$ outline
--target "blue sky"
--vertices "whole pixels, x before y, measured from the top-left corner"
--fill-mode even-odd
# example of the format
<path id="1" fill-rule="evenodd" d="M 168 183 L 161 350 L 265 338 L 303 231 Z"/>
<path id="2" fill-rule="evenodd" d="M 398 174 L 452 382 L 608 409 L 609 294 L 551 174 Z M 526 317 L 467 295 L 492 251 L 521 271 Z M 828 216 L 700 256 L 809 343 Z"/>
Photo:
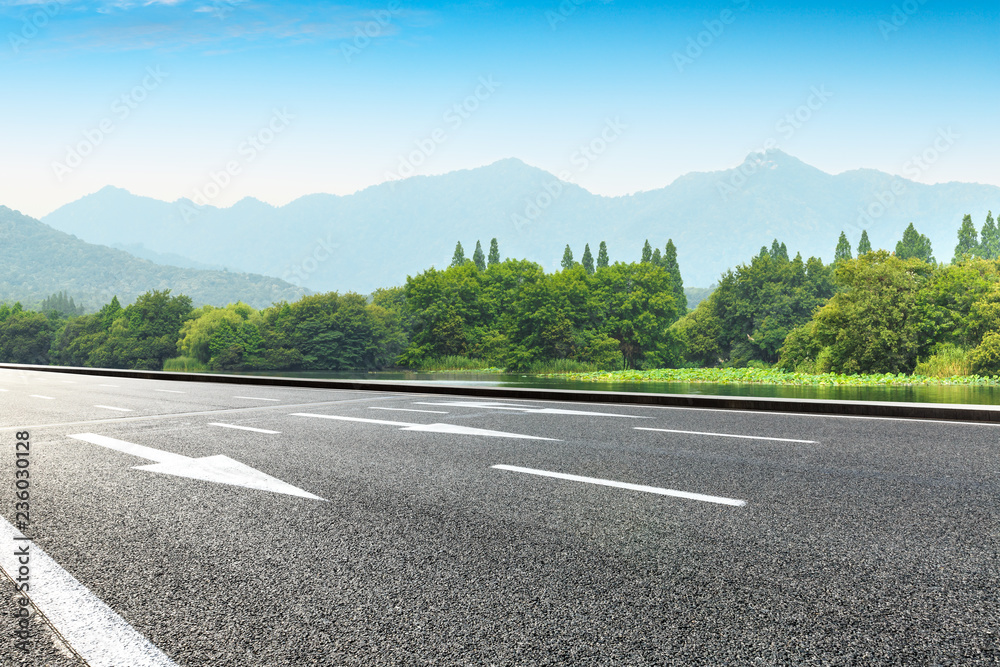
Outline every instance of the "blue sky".
<path id="1" fill-rule="evenodd" d="M 832 174 L 867 166 L 933 183 L 956 180 L 1000 184 L 1000 4 L 922 0 L 818 4 L 751 0 L 657 3 L 588 0 L 446 3 L 382 0 L 361 4 L 204 0 L 0 1 L 0 84 L 4 93 L 0 139 L 0 203 L 37 217 L 108 184 L 169 201 L 198 194 L 223 207 L 249 195 L 277 205 L 316 191 L 345 194 L 407 174 L 438 174 L 514 157 L 572 180 L 598 194 L 619 195 L 665 186 L 684 173 L 734 168 L 751 152 L 772 145 Z M 580 161 L 580 148 L 593 145 L 591 157 Z M 926 152 L 934 161 L 912 162 Z"/>

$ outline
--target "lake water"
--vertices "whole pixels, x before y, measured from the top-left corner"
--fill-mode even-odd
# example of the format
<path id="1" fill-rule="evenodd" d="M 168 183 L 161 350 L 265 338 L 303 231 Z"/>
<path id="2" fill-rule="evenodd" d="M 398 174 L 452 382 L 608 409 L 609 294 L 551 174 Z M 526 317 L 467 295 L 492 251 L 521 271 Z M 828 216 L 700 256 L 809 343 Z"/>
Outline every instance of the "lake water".
<path id="1" fill-rule="evenodd" d="M 562 379 L 513 374 L 464 373 L 374 372 L 258 372 L 244 374 L 327 379 L 352 379 L 425 383 L 444 383 L 468 385 L 543 388 L 580 390 L 768 397 L 811 399 L 978 404 L 990 405 L 1000 404 L 1000 387 L 939 386 L 884 387 L 804 386 L 652 382 L 638 383 L 602 383 L 569 381 Z"/>

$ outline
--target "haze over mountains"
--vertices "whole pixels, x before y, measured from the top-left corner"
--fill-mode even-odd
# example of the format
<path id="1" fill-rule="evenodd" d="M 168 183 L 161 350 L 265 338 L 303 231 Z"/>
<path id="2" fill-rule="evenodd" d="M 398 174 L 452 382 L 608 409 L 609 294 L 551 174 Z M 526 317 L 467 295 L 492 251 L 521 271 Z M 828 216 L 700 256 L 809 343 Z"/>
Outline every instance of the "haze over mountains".
<path id="1" fill-rule="evenodd" d="M 116 296 L 123 305 L 134 301 L 136 296 L 150 290 L 171 289 L 173 294 L 188 294 L 196 306 L 204 304 L 223 305 L 239 299 L 259 308 L 280 300 L 294 301 L 309 291 L 275 278 L 256 274 L 243 274 L 226 271 L 207 271 L 159 265 L 116 249 L 87 243 L 0 205 L 0 303 L 20 301 L 29 308 L 55 292 L 64 290 L 89 311 L 96 310 Z"/>
<path id="2" fill-rule="evenodd" d="M 367 291 L 397 284 L 432 265 L 445 268 L 459 239 L 470 258 L 478 238 L 487 251 L 490 237 L 498 237 L 502 257 L 529 258 L 550 269 L 556 269 L 568 242 L 578 260 L 587 242 L 596 256 L 598 243 L 607 241 L 611 260 L 636 261 L 645 240 L 660 248 L 673 237 L 686 286 L 708 286 L 728 269 L 749 259 L 776 237 L 790 249 L 830 261 L 842 229 L 855 247 L 863 228 L 867 228 L 873 246 L 892 249 L 909 222 L 931 238 L 937 259 L 950 260 L 963 214 L 970 213 L 979 228 L 989 209 L 1000 210 L 1000 187 L 959 183 L 926 185 L 866 168 L 832 176 L 777 150 L 751 154 L 741 167 L 724 171 L 691 173 L 660 189 L 619 197 L 598 196 L 512 158 L 480 168 L 381 184 L 347 196 L 311 194 L 278 208 L 248 197 L 229 208 L 200 207 L 185 199 L 170 204 L 110 187 L 62 207 L 42 219 L 45 223 L 95 244 L 118 245 L 149 258 L 193 267 L 224 266 L 231 270 L 268 274 L 315 291 Z"/>

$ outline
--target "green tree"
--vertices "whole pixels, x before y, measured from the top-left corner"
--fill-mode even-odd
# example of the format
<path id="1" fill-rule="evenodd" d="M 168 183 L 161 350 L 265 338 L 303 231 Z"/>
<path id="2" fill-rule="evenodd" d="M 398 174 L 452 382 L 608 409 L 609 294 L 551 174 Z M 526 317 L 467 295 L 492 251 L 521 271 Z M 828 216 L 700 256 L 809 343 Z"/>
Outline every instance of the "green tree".
<path id="1" fill-rule="evenodd" d="M 986 259 L 993 260 L 1000 258 L 1000 231 L 993 218 L 992 211 L 989 210 L 981 233 L 980 252 L 980 256 Z"/>
<path id="2" fill-rule="evenodd" d="M 678 319 L 678 309 L 673 297 L 671 280 L 666 270 L 650 263 L 628 264 L 617 262 L 605 271 L 600 271 L 594 274 L 594 295 L 601 308 L 601 331 L 618 341 L 625 364 L 630 368 L 636 368 L 644 361 L 658 363 L 668 341 L 667 331 L 670 325 Z"/>
<path id="3" fill-rule="evenodd" d="M 668 239 L 663 256 L 662 265 L 670 276 L 673 283 L 673 291 L 680 315 L 686 314 L 688 309 L 686 296 L 677 258 L 677 251 L 672 239 Z"/>
<path id="4" fill-rule="evenodd" d="M 850 244 L 847 239 L 846 235 L 842 230 L 835 250 L 834 263 L 837 263 L 844 260 L 852 259 Z"/>
<path id="5" fill-rule="evenodd" d="M 598 269 L 603 268 L 607 268 L 609 265 L 609 259 L 608 255 L 606 242 L 602 241 L 600 244 L 596 267 Z"/>
<path id="6" fill-rule="evenodd" d="M 453 267 L 460 266 L 465 263 L 466 259 L 464 254 L 464 250 L 462 246 L 460 240 L 456 245 L 456 246 L 450 266 Z"/>
<path id="7" fill-rule="evenodd" d="M 567 244 L 565 248 L 564 253 L 562 259 L 560 263 L 563 269 L 567 269 L 571 268 L 574 264 L 573 254 L 569 245 Z"/>
<path id="8" fill-rule="evenodd" d="M 650 263 L 652 258 L 652 248 L 647 238 L 644 244 L 641 255 L 641 263 Z"/>
<path id="9" fill-rule="evenodd" d="M 594 260 L 589 247 L 589 244 L 585 244 L 585 249 L 582 258 L 582 264 L 587 274 L 592 275 L 595 271 Z"/>
<path id="10" fill-rule="evenodd" d="M 895 253 L 896 257 L 903 260 L 913 258 L 932 264 L 936 261 L 933 259 L 931 243 L 928 237 L 917 232 L 912 222 L 911 222 L 904 232 L 902 240 L 896 243 Z"/>
<path id="11" fill-rule="evenodd" d="M 979 255 L 979 242 L 977 232 L 972 220 L 971 215 L 967 214 L 963 218 L 961 225 L 958 231 L 958 243 L 955 249 L 955 254 L 953 259 L 953 263 L 959 262 L 965 259 Z"/>
<path id="12" fill-rule="evenodd" d="M 473 257 L 473 261 L 476 267 L 481 271 L 487 270 L 486 259 L 483 250 L 479 241 L 477 240 Z"/>
<path id="13" fill-rule="evenodd" d="M 858 245 L 857 252 L 859 256 L 872 251 L 872 247 L 868 237 L 867 230 L 863 230 L 862 233 L 861 238 Z"/>
<path id="14" fill-rule="evenodd" d="M 490 249 L 487 262 L 489 268 L 500 263 L 500 258 L 497 238 L 491 238 Z"/>
<path id="15" fill-rule="evenodd" d="M 920 292 L 932 273 L 932 265 L 914 257 L 904 259 L 880 250 L 840 263 L 836 270 L 836 280 L 843 290 L 834 295 L 815 315 L 815 339 L 828 350 L 831 370 L 844 373 L 911 373 L 921 352 L 921 327 L 922 315 Z"/>

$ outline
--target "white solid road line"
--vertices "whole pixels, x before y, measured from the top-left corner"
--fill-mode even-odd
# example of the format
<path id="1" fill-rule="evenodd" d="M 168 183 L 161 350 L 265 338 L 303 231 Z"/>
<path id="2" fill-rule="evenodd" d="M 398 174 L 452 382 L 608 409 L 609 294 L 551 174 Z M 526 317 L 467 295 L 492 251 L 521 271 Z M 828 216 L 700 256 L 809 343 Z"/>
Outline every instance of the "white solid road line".
<path id="1" fill-rule="evenodd" d="M 129 409 L 111 406 L 103 405 L 94 405 L 94 407 L 123 412 L 130 412 L 134 410 Z"/>
<path id="2" fill-rule="evenodd" d="M 643 427 L 634 427 L 635 430 L 642 430 L 684 434 L 699 435 L 760 440 L 798 443 L 807 444 L 817 444 L 816 441 L 770 437 L 729 434 L 709 432 L 701 432 Z"/>
<path id="3" fill-rule="evenodd" d="M 614 417 L 641 419 L 651 418 L 646 416 L 599 412 L 573 410 L 553 408 L 542 408 L 519 406 L 499 403 L 462 401 L 455 401 L 451 402 L 417 402 L 413 404 L 422 405 L 465 407 L 516 411 L 525 413 L 536 414 Z"/>
<path id="4" fill-rule="evenodd" d="M 446 411 L 426 410 L 400 408 L 382 407 L 370 406 L 369 409 L 374 409 L 392 411 L 401 411 L 423 413 L 446 414 L 450 414 Z"/>
<path id="5" fill-rule="evenodd" d="M 244 426 L 222 423 L 210 423 L 209 426 L 214 426 L 255 432 L 267 434 L 280 434 L 280 432 L 276 431 Z"/>
<path id="6" fill-rule="evenodd" d="M 491 468 L 573 481 L 626 489 L 656 494 L 727 505 L 736 506 L 746 506 L 746 501 L 661 488 L 602 479 L 567 474 L 507 465 L 495 465 Z"/>
<path id="7" fill-rule="evenodd" d="M 17 580 L 22 565 L 16 552 L 27 546 L 30 575 L 28 595 L 35 607 L 45 615 L 56 629 L 91 667 L 178 667 L 165 654 L 129 625 L 109 607 L 54 561 L 35 543 L 17 539 L 22 536 L 7 520 L 0 516 L 0 565 L 11 579 Z"/>
<path id="8" fill-rule="evenodd" d="M 251 400 L 272 401 L 277 402 L 282 399 L 265 398 L 259 397 L 235 396 L 232 398 L 240 399 Z"/>
<path id="9" fill-rule="evenodd" d="M 403 431 L 415 431 L 483 436 L 488 437 L 501 437 L 521 439 L 560 441 L 556 439 L 512 433 L 502 432 L 448 424 L 438 423 L 428 425 L 370 419 L 306 413 L 294 413 L 289 416 L 296 416 L 337 420 L 385 425 L 399 426 Z"/>
<path id="10" fill-rule="evenodd" d="M 30 395 L 30 397 L 38 398 L 42 399 L 51 400 L 56 400 L 52 397 L 50 397 L 42 395 Z"/>
<path id="11" fill-rule="evenodd" d="M 177 393 L 179 394 L 186 393 L 185 391 L 175 390 L 159 389 L 155 389 L 153 390 L 157 392 L 168 393 Z"/>
<path id="12" fill-rule="evenodd" d="M 325 500 L 321 498 L 223 455 L 194 458 L 148 447 L 92 433 L 69 435 L 70 437 L 144 459 L 155 461 L 153 465 L 134 466 L 134 469 L 260 490 L 318 500 Z"/>

